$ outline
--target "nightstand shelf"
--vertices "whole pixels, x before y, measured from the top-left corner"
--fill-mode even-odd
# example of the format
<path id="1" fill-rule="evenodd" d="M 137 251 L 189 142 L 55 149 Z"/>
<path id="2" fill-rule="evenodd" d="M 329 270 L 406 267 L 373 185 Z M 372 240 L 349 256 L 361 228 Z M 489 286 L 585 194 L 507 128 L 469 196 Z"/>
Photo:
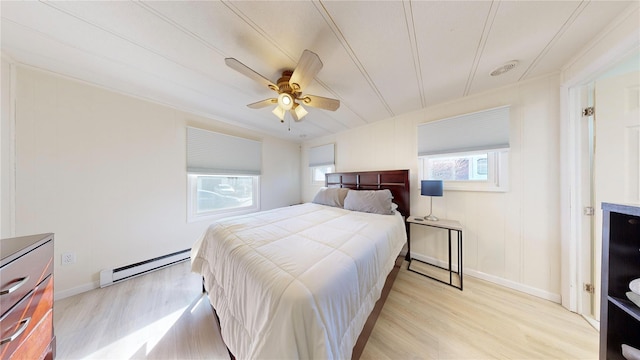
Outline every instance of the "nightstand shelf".
<path id="1" fill-rule="evenodd" d="M 631 205 L 602 203 L 603 217 L 601 295 L 600 322 L 600 359 L 613 360 L 625 360 L 623 345 L 636 349 L 640 349 L 640 307 L 629 300 L 626 293 L 630 291 L 629 285 L 631 281 L 640 277 L 640 207 Z"/>
<path id="2" fill-rule="evenodd" d="M 453 220 L 442 219 L 438 221 L 425 220 L 423 217 L 411 216 L 405 221 L 410 224 L 425 226 L 447 230 L 448 236 L 448 266 L 445 267 L 429 263 L 416 259 L 411 256 L 411 226 L 409 226 L 408 247 L 407 260 L 409 261 L 408 270 L 427 277 L 445 284 L 449 285 L 462 291 L 463 289 L 463 255 L 462 250 L 463 246 L 462 241 L 463 236 L 462 234 L 463 228 L 460 222 Z M 445 281 L 435 276 L 412 269 L 411 266 L 413 261 L 447 271 L 449 280 Z M 457 238 L 457 271 L 452 269 L 452 233 L 456 232 Z M 454 281 L 454 274 L 457 275 L 458 285 Z"/>

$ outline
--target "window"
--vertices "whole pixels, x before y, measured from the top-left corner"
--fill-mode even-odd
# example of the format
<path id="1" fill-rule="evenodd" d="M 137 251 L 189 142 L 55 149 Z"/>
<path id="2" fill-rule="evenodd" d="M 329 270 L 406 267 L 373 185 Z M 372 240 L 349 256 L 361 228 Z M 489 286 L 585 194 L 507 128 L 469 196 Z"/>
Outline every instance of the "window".
<path id="1" fill-rule="evenodd" d="M 324 145 L 310 148 L 308 153 L 309 161 L 308 159 L 311 176 L 311 183 L 315 185 L 323 185 L 325 182 L 325 174 L 330 173 L 335 171 L 335 156 L 334 143 Z"/>
<path id="2" fill-rule="evenodd" d="M 508 150 L 504 150 L 469 153 L 459 153 L 425 156 L 419 157 L 421 173 L 421 179 L 443 180 L 445 189 L 446 190 L 489 191 L 508 191 L 508 173 L 507 169 L 508 159 Z"/>
<path id="3" fill-rule="evenodd" d="M 451 181 L 472 181 L 476 180 L 483 181 L 487 181 L 487 163 L 488 153 L 481 154 L 459 155 L 440 156 L 428 157 L 426 164 L 428 169 L 427 174 L 428 179 Z"/>
<path id="4" fill-rule="evenodd" d="M 431 122 L 423 124 L 418 127 L 418 154 L 421 180 L 443 180 L 445 190 L 489 191 L 508 191 L 509 120 L 509 114 L 510 108 L 506 106 Z"/>
<path id="5" fill-rule="evenodd" d="M 261 142 L 257 141 L 189 127 L 187 131 L 187 172 L 189 189 L 187 204 L 188 221 L 194 221 L 251 212 L 259 210 L 259 177 L 261 173 Z"/>
<path id="6" fill-rule="evenodd" d="M 333 165 L 325 165 L 313 167 L 310 168 L 311 172 L 312 179 L 311 180 L 313 184 L 319 184 L 324 185 L 325 181 L 325 176 L 327 173 L 331 173 L 335 171 L 335 165 L 331 164 Z"/>
<path id="7" fill-rule="evenodd" d="M 189 214 L 189 218 L 193 220 L 204 217 L 209 217 L 213 215 L 228 215 L 231 213 L 250 212 L 259 210 L 258 201 L 259 177 L 243 175 L 239 176 L 233 175 L 215 175 L 189 174 L 189 187 L 190 191 Z"/>

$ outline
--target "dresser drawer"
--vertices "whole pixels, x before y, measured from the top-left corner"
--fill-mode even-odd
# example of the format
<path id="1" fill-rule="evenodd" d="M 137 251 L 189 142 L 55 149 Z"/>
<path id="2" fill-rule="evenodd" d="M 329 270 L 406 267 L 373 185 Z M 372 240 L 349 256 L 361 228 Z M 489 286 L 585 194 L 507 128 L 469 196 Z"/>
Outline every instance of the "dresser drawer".
<path id="1" fill-rule="evenodd" d="M 51 344 L 52 339 L 51 338 L 53 319 L 53 312 L 51 309 L 28 336 L 18 347 L 11 356 L 11 360 L 36 360 L 45 359 L 48 354 L 48 349 Z"/>
<path id="2" fill-rule="evenodd" d="M 0 308 L 3 314 L 13 306 L 38 284 L 52 273 L 53 265 L 53 241 L 51 240 L 15 260 L 0 268 Z"/>
<path id="3" fill-rule="evenodd" d="M 0 359 L 8 359 L 19 347 L 25 346 L 29 348 L 34 347 L 30 342 L 39 340 L 31 336 L 34 329 L 37 329 L 38 337 L 46 340 L 47 344 L 52 340 L 53 334 L 53 328 L 51 320 L 53 301 L 53 276 L 50 276 L 39 285 L 12 309 L 0 318 L 0 340 L 5 343 L 0 345 Z M 44 327 L 39 327 L 43 324 Z"/>

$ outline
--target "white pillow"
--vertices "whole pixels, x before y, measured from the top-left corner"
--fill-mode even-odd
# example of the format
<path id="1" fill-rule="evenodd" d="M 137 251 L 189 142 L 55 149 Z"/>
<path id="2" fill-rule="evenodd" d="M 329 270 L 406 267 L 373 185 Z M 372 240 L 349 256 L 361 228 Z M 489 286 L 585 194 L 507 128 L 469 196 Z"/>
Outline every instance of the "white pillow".
<path id="1" fill-rule="evenodd" d="M 315 196 L 312 202 L 318 204 L 342 208 L 344 207 L 344 201 L 350 189 L 344 188 L 330 188 L 322 187 Z"/>
<path id="2" fill-rule="evenodd" d="M 356 211 L 380 214 L 385 215 L 391 215 L 394 213 L 392 207 L 392 201 L 393 197 L 391 193 L 388 189 L 383 190 L 365 190 L 349 191 L 344 201 L 344 209 Z"/>

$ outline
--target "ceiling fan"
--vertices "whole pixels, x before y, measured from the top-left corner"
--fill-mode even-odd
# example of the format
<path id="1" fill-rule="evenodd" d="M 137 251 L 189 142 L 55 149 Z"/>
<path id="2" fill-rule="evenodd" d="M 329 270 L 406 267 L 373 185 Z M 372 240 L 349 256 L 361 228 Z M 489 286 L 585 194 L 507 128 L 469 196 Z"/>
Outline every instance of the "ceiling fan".
<path id="1" fill-rule="evenodd" d="M 283 122 L 285 117 L 286 111 L 290 111 L 291 116 L 295 121 L 299 121 L 309 113 L 305 110 L 302 104 L 327 110 L 334 111 L 338 109 L 340 105 L 340 101 L 338 100 L 314 95 L 302 94 L 303 89 L 312 81 L 315 76 L 321 69 L 323 65 L 318 55 L 309 50 L 304 50 L 299 62 L 294 70 L 284 70 L 281 77 L 274 83 L 265 77 L 261 75 L 234 58 L 226 58 L 225 62 L 229 67 L 266 86 L 270 89 L 278 93 L 277 98 L 271 98 L 246 105 L 251 108 L 256 109 L 275 104 L 277 105 L 272 112 Z"/>

